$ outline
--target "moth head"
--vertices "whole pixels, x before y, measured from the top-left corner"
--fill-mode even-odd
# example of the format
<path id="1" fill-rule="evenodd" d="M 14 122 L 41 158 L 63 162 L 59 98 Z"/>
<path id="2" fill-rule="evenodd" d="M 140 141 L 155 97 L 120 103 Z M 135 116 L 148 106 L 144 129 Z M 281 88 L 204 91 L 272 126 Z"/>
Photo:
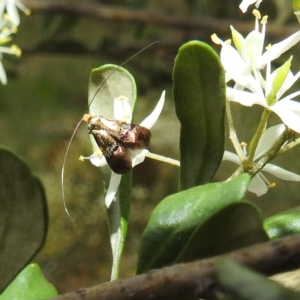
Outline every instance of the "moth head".
<path id="1" fill-rule="evenodd" d="M 91 134 L 91 131 L 96 129 L 96 130 L 101 128 L 101 122 L 99 117 L 92 116 L 91 114 L 85 114 L 82 119 L 82 120 L 88 124 L 88 128 Z M 100 121 L 100 125 L 99 123 Z"/>

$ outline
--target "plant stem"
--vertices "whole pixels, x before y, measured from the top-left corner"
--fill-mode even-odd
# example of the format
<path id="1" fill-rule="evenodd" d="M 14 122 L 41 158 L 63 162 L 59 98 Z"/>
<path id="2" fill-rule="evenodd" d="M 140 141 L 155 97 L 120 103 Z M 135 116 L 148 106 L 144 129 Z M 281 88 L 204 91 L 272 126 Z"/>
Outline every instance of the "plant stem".
<path id="1" fill-rule="evenodd" d="M 296 145 L 300 144 L 300 138 L 297 138 L 296 140 L 282 147 L 277 153 L 277 154 L 281 154 L 286 152 L 296 146 Z"/>
<path id="2" fill-rule="evenodd" d="M 235 178 L 244 172 L 244 170 L 243 165 L 240 165 L 236 170 L 226 181 L 229 181 Z"/>
<path id="3" fill-rule="evenodd" d="M 251 141 L 248 150 L 249 148 L 248 162 L 246 168 L 247 170 L 247 166 L 252 166 L 253 160 L 254 160 L 255 152 L 257 148 L 258 143 L 265 129 L 269 115 L 270 115 L 271 111 L 267 110 L 269 109 L 264 109 L 264 111 L 262 114 L 261 119 L 255 134 Z"/>
<path id="4" fill-rule="evenodd" d="M 180 161 L 174 159 L 159 155 L 149 152 L 148 152 L 146 156 L 149 158 L 153 159 L 167 163 L 180 167 Z"/>
<path id="5" fill-rule="evenodd" d="M 277 156 L 283 144 L 290 138 L 291 138 L 292 133 L 290 129 L 286 128 L 285 130 L 271 148 L 260 158 L 256 161 L 250 173 L 251 177 L 253 177 L 269 162 Z"/>
<path id="6" fill-rule="evenodd" d="M 236 129 L 235 131 L 232 115 L 229 100 L 226 99 L 226 112 L 229 130 L 229 137 L 235 149 L 237 154 L 242 162 L 246 161 L 247 159 L 238 139 L 236 133 Z"/>

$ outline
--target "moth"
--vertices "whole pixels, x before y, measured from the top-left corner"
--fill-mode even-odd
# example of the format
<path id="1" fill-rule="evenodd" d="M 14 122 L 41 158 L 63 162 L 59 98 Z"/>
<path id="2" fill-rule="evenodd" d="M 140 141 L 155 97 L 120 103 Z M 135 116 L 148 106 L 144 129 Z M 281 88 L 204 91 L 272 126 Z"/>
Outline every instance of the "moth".
<path id="1" fill-rule="evenodd" d="M 113 171 L 118 174 L 125 174 L 131 171 L 132 167 L 132 161 L 128 152 L 128 149 L 133 150 L 141 150 L 149 147 L 151 135 L 151 132 L 145 127 L 120 121 L 99 116 L 93 116 L 89 114 L 85 114 L 83 119 L 88 125 L 89 134 L 92 134 L 96 142 L 104 156 L 108 164 Z"/>
<path id="2" fill-rule="evenodd" d="M 82 121 L 85 121 L 88 125 L 89 133 L 93 135 L 97 144 L 105 157 L 108 164 L 113 171 L 118 174 L 124 174 L 130 172 L 132 168 L 132 161 L 129 152 L 127 151 L 143 149 L 148 147 L 150 142 L 151 134 L 147 128 L 140 126 L 102 117 L 103 116 L 93 116 L 86 113 L 76 126 L 70 139 L 64 156 L 61 172 L 61 176 L 62 196 L 64 208 L 67 214 L 71 217 L 66 206 L 64 190 L 64 173 L 67 156 L 74 137 Z M 113 71 L 99 86 L 99 87 L 89 103 L 88 109 L 98 93 L 106 82 L 114 73 Z M 157 41 L 145 47 L 121 64 L 119 68 L 146 49 L 157 43 Z"/>

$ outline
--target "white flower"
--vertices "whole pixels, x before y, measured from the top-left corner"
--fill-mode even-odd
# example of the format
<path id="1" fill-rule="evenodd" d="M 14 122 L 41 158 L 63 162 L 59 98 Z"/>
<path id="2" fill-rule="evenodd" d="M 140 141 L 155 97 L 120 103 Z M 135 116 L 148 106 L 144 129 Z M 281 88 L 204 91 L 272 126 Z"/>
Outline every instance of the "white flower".
<path id="1" fill-rule="evenodd" d="M 254 161 L 258 159 L 270 149 L 286 127 L 282 124 L 280 124 L 269 128 L 264 132 L 258 144 L 255 154 Z M 258 196 L 264 195 L 268 191 L 268 187 L 270 187 L 270 184 L 266 177 L 259 171 L 252 179 L 248 187 L 248 191 L 255 193 Z M 266 164 L 262 171 L 269 173 L 281 179 L 291 181 L 300 181 L 300 176 L 294 173 L 285 170 L 275 165 L 271 164 Z M 237 164 L 241 163 L 239 158 L 236 154 L 226 151 L 224 153 L 223 160 L 231 161 Z"/>
<path id="2" fill-rule="evenodd" d="M 7 78 L 6 73 L 4 67 L 2 63 L 2 56 L 0 53 L 0 80 L 3 85 L 7 84 Z"/>
<path id="3" fill-rule="evenodd" d="M 255 19 L 255 29 L 249 33 L 245 39 L 237 30 L 236 30 L 231 26 L 232 35 L 234 43 L 237 49 L 235 49 L 229 44 L 217 38 L 213 41 L 222 45 L 221 54 L 220 52 L 221 61 L 225 69 L 227 77 L 229 76 L 228 80 L 232 79 L 239 84 L 240 75 L 244 76 L 250 73 L 256 75 L 257 70 L 264 68 L 268 63 L 279 57 L 285 52 L 299 42 L 300 38 L 300 30 L 290 36 L 282 41 L 274 44 L 263 53 L 265 39 L 266 25 L 266 17 L 263 18 L 261 32 L 259 29 L 259 23 L 260 15 L 258 11 L 254 11 Z M 246 80 L 243 77 L 241 80 Z"/>
<path id="4" fill-rule="evenodd" d="M 249 35 L 244 39 L 241 34 L 232 28 L 232 35 L 237 49 L 231 46 L 228 42 L 224 42 L 217 37 L 213 35 L 213 41 L 222 45 L 221 54 L 221 61 L 224 67 L 226 74 L 226 81 L 234 80 L 235 84 L 234 88 L 226 88 L 227 100 L 238 102 L 243 105 L 250 106 L 257 104 L 262 106 L 276 113 L 287 126 L 297 132 L 300 132 L 300 104 L 292 99 L 300 95 L 299 91 L 282 98 L 282 96 L 295 82 L 300 76 L 299 71 L 295 76 L 290 70 L 290 61 L 287 62 L 280 68 L 271 73 L 271 61 L 277 58 L 300 40 L 300 30 L 283 41 L 268 47 L 266 53 L 262 53 L 265 37 L 265 29 L 266 19 L 263 17 L 263 27 L 261 33 L 258 29 L 258 20 L 260 17 L 258 10 L 253 13 L 256 17 L 255 30 L 249 33 Z M 266 77 L 264 80 L 260 70 L 266 66 Z M 272 95 L 274 101 L 269 101 Z M 247 88 L 250 91 L 242 91 Z"/>
<path id="5" fill-rule="evenodd" d="M 240 90 L 233 88 L 226 88 L 226 96 L 228 100 L 236 102 L 246 106 L 251 106 L 254 104 L 260 105 L 276 113 L 287 126 L 300 134 L 300 103 L 292 100 L 296 96 L 300 95 L 300 91 L 295 92 L 281 99 L 281 97 L 295 82 L 300 76 L 300 71 L 295 75 L 290 71 L 289 71 L 275 94 L 273 92 L 276 85 L 276 78 L 278 78 L 283 67 L 288 67 L 289 61 L 287 63 L 270 74 L 270 64 L 267 68 L 264 90 L 257 90 L 258 80 L 256 86 L 249 84 L 246 86 L 251 92 Z M 274 100 L 270 102 L 270 96 L 274 95 Z M 242 86 L 242 80 L 237 79 Z M 253 76 L 248 74 L 248 78 Z M 251 80 L 255 81 L 254 76 Z"/>
<path id="6" fill-rule="evenodd" d="M 14 26 L 18 26 L 20 22 L 20 19 L 17 8 L 21 9 L 26 15 L 29 15 L 30 14 L 30 10 L 25 7 L 20 1 L 16 0 L 1 0 L 0 3 L 0 15 L 2 16 L 6 10 L 7 14 L 7 18 Z"/>
<path id="7" fill-rule="evenodd" d="M 263 1 L 261 0 L 243 0 L 241 4 L 240 3 L 239 7 L 242 11 L 244 13 L 247 11 L 248 7 L 249 6 L 254 3 L 257 3 L 254 5 L 258 8 L 260 4 Z"/>
<path id="8" fill-rule="evenodd" d="M 0 36 L 0 80 L 2 84 L 6 84 L 7 83 L 7 79 L 5 70 L 3 66 L 2 61 L 3 56 L 2 53 L 10 54 L 18 56 L 22 55 L 21 54 L 21 50 L 16 45 L 8 46 L 2 46 L 7 43 L 12 40 L 11 39 L 10 35 L 14 33 L 14 28 L 7 28 L 6 25 L 7 22 L 4 20 L 0 20 L 0 29 L 1 27 Z"/>
<path id="9" fill-rule="evenodd" d="M 130 105 L 127 100 L 116 98 L 114 102 L 114 118 L 120 121 L 124 121 L 127 123 L 131 123 L 132 117 L 132 109 Z M 157 120 L 162 110 L 164 104 L 165 98 L 165 92 L 164 90 L 155 108 L 151 114 L 145 119 L 140 123 L 140 125 L 150 130 L 153 126 Z M 114 201 L 117 190 L 120 184 L 121 178 L 122 175 L 117 174 L 112 171 L 109 186 L 105 198 L 105 205 L 109 208 L 113 200 Z M 143 162 L 148 152 L 148 149 L 136 150 L 126 149 L 132 160 L 132 167 Z M 90 159 L 91 163 L 98 167 L 108 165 L 103 154 L 100 158 L 97 154 L 93 154 L 89 157 L 84 157 L 84 159 Z"/>

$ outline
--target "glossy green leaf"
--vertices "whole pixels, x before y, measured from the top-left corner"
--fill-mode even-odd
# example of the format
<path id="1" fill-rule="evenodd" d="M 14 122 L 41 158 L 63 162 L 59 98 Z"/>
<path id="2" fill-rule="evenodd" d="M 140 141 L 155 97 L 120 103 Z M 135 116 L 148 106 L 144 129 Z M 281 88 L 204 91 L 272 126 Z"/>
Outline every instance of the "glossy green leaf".
<path id="1" fill-rule="evenodd" d="M 273 239 L 283 237 L 289 235 L 300 233 L 300 207 L 296 207 L 296 208 L 291 209 L 267 218 L 264 221 L 264 227 L 270 239 Z"/>
<path id="2" fill-rule="evenodd" d="M 238 264 L 232 261 L 228 260 L 220 259 L 216 265 L 217 277 L 220 283 L 224 288 L 229 296 L 232 296 L 234 300 L 252 300 L 256 299 L 263 300 L 296 300 L 300 299 L 300 294 L 287 289 L 278 284 L 273 281 Z"/>
<path id="3" fill-rule="evenodd" d="M 138 260 L 137 273 L 142 273 L 152 269 L 161 267 L 179 262 L 194 260 L 226 252 L 238 248 L 258 242 L 266 241 L 267 237 L 262 227 L 262 222 L 259 214 L 253 205 L 243 201 L 250 178 L 246 173 L 229 182 L 215 183 L 208 184 L 198 187 L 192 188 L 170 196 L 161 201 L 152 214 L 149 222 L 142 236 Z"/>
<path id="4" fill-rule="evenodd" d="M 221 163 L 224 151 L 225 135 L 225 126 L 224 122 L 225 110 L 225 85 L 224 72 L 218 56 L 210 46 L 202 42 L 196 41 L 191 41 L 180 47 L 175 63 L 173 71 L 173 90 L 176 112 L 178 118 L 181 124 L 180 143 L 180 160 L 181 164 L 180 177 L 180 190 L 185 189 L 209 182 L 212 178 Z"/>
<path id="5" fill-rule="evenodd" d="M 107 118 L 114 118 L 114 99 L 120 96 L 126 96 L 133 109 L 136 101 L 136 84 L 134 79 L 130 73 L 125 69 L 119 66 L 113 65 L 105 65 L 103 66 L 92 70 L 89 82 L 88 103 L 91 103 L 89 110 L 90 114 L 103 116 Z M 127 231 L 130 208 L 131 182 L 131 173 L 123 175 L 115 200 L 107 211 L 110 234 L 110 240 L 112 249 L 113 263 L 111 278 L 112 280 L 118 278 L 121 257 L 124 246 Z M 111 175 L 111 171 L 109 167 L 105 168 L 102 168 L 105 185 L 108 188 Z M 98 150 L 98 147 L 92 135 L 91 139 L 94 151 Z"/>
<path id="6" fill-rule="evenodd" d="M 26 164 L 8 150 L 0 149 L 0 239 L 1 243 L 0 252 L 0 294 L 4 289 L 28 263 L 40 248 L 45 240 L 47 229 L 47 209 L 46 200 L 43 188 L 40 182 L 30 171 Z"/>
<path id="7" fill-rule="evenodd" d="M 5 290 L 0 296 L 0 300 L 24 299 L 37 300 L 43 298 L 47 298 L 56 296 L 57 292 L 54 286 L 45 279 L 40 268 L 37 264 L 33 263 L 25 267 L 18 275 L 14 280 Z"/>

